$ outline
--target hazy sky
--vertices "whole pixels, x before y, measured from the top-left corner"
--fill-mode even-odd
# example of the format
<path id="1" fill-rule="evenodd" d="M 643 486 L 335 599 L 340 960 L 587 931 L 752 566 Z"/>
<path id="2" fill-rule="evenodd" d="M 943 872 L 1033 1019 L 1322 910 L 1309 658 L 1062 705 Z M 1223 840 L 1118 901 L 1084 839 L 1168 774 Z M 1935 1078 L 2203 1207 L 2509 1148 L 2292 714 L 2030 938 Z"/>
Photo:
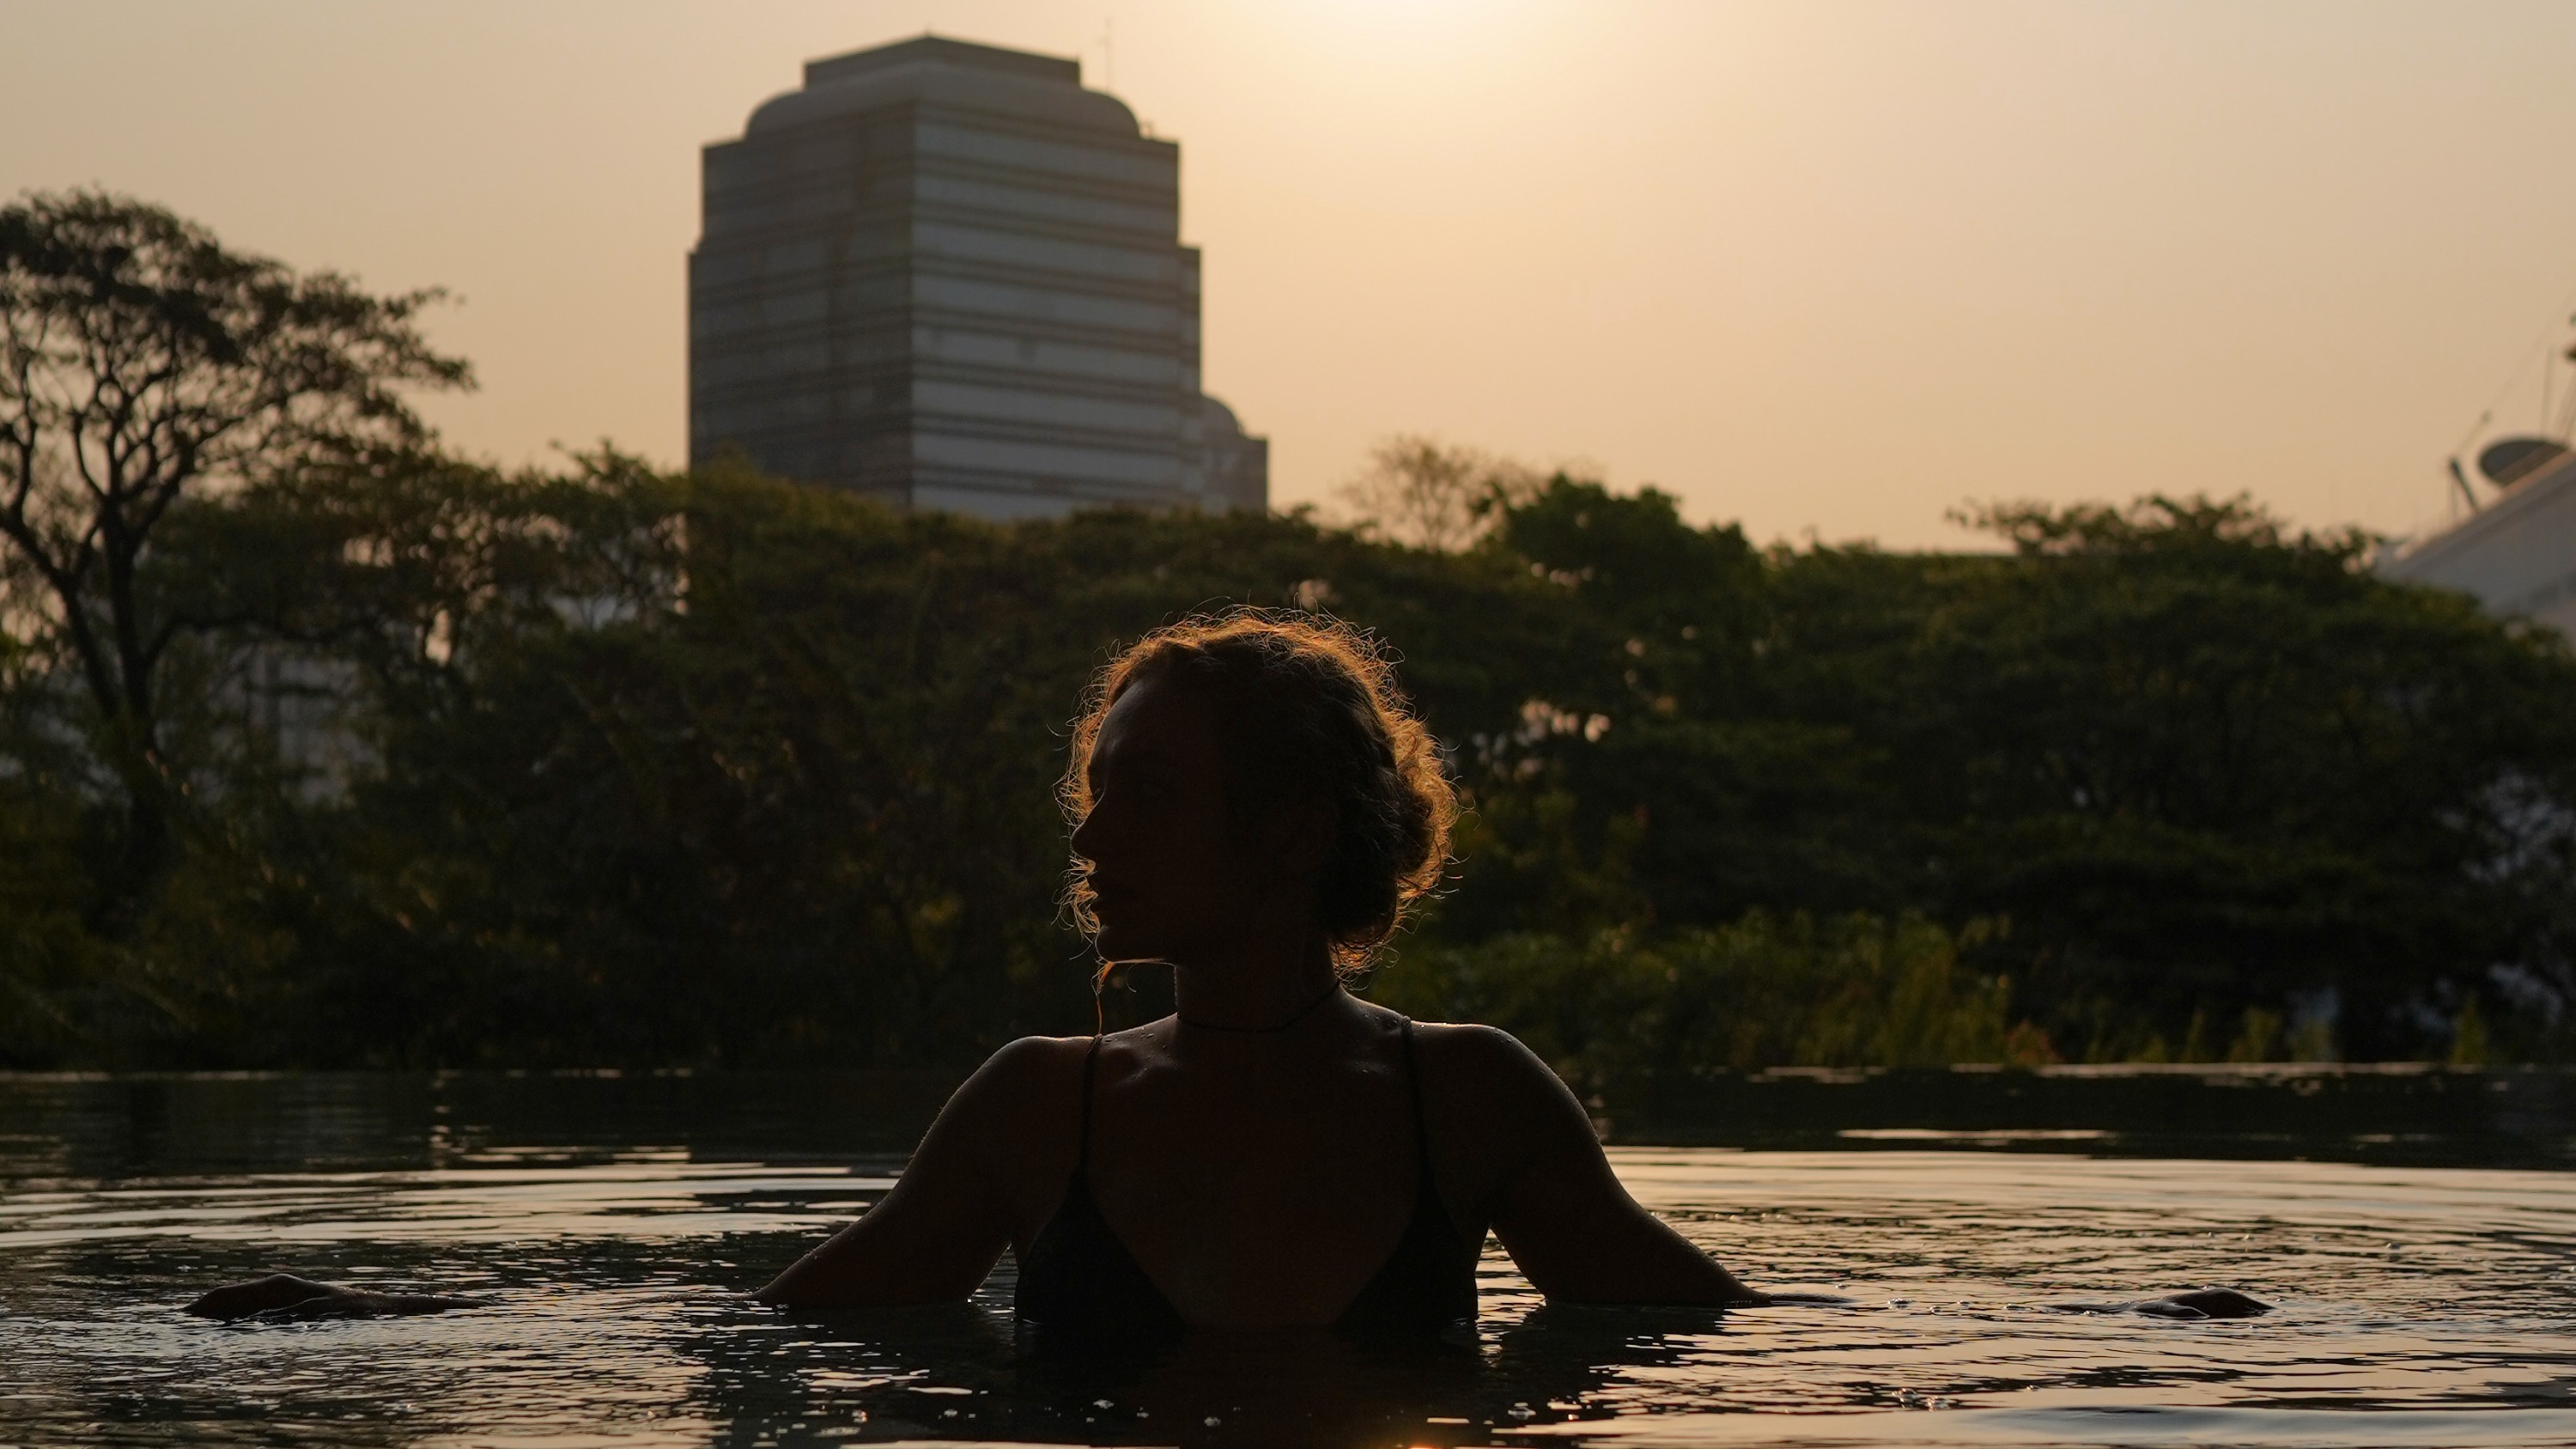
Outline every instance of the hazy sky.
<path id="1" fill-rule="evenodd" d="M 1754 536 L 1959 545 L 1943 513 L 1969 497 L 2124 498 L 2147 490 L 2247 491 L 2301 523 L 2403 530 L 2442 512 L 2441 462 L 2491 404 L 2503 429 L 2539 424 L 2544 342 L 2564 347 L 2576 294 L 2576 131 L 2567 118 L 2576 4 L 2558 3 L 1621 3 L 1599 0 L 1099 0 L 396 3 L 392 0 L 0 0 L 0 193 L 97 183 L 169 204 L 241 246 L 392 289 L 443 283 L 464 300 L 434 318 L 435 338 L 477 363 L 481 392 L 430 408 L 455 444 L 510 462 L 602 438 L 674 462 L 685 447 L 684 258 L 696 235 L 699 145 L 735 135 L 753 105 L 797 84 L 801 61 L 923 32 L 1070 55 L 1183 150 L 1183 238 L 1206 249 L 1206 383 L 1272 444 L 1274 502 L 1327 498 L 1378 436 L 1412 430 L 1677 491 L 1697 520 L 1741 519 Z"/>

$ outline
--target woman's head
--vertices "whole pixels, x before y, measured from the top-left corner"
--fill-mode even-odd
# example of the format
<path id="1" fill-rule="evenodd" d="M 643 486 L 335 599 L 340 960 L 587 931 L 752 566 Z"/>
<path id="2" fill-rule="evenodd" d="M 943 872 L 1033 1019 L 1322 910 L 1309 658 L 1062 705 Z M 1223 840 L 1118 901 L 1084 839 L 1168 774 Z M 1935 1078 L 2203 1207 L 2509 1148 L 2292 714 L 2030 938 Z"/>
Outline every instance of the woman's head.
<path id="1" fill-rule="evenodd" d="M 1077 725 L 1061 798 L 1076 832 L 1070 906 L 1108 960 L 1171 959 L 1244 927 L 1252 913 L 1284 891 L 1300 895 L 1341 969 L 1358 969 L 1395 929 L 1408 905 L 1437 885 L 1456 806 L 1432 739 L 1398 692 L 1391 668 L 1369 640 L 1337 621 L 1296 614 L 1245 610 L 1184 621 L 1150 634 L 1101 671 Z"/>

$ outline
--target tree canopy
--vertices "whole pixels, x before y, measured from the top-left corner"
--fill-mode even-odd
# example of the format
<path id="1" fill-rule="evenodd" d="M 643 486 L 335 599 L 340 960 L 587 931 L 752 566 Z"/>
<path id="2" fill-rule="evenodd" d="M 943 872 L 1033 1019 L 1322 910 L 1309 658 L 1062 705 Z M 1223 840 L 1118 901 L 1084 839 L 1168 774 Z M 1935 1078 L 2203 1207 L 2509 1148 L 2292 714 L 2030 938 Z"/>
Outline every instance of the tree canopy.
<path id="1" fill-rule="evenodd" d="M 1631 1093 L 1672 1075 L 1789 1061 L 2445 1054 L 2469 1012 L 2488 1052 L 2564 1052 L 2575 668 L 2557 637 L 2367 573 L 2355 539 L 2294 534 L 2244 503 L 2151 499 L 2124 508 L 1995 510 L 2006 553 L 1949 555 L 1753 548 L 1734 528 L 1690 526 L 1668 497 L 1559 477 L 1501 506 L 1484 538 L 1458 551 L 1404 546 L 1296 518 L 1098 513 L 998 527 L 720 470 L 671 476 L 614 454 L 518 475 L 415 453 L 306 466 L 174 511 L 149 564 L 154 595 L 217 625 L 173 644 L 173 679 L 206 684 L 170 715 L 190 826 L 179 864 L 132 940 L 103 942 L 60 904 L 85 892 L 83 745 L 31 725 L 43 671 L 15 675 L 0 780 L 0 983 L 24 1004 L 0 1049 L 19 1064 L 962 1064 L 1015 1033 L 1088 1029 L 1086 963 L 1056 904 L 1067 848 L 1050 789 L 1083 681 L 1119 644 L 1187 611 L 1231 602 L 1325 606 L 1390 643 L 1471 804 L 1448 893 L 1394 951 L 1372 989 L 1423 1014 L 1471 1013 L 1523 1032 L 1575 1077 Z"/>
<path id="2" fill-rule="evenodd" d="M 156 592 L 147 559 L 158 529 L 187 492 L 212 483 L 241 483 L 376 449 L 418 446 L 427 436 L 400 389 L 467 385 L 467 364 L 431 351 L 413 320 L 434 290 L 380 298 L 333 272 L 298 274 L 278 262 L 227 251 L 208 229 L 138 200 L 85 191 L 30 196 L 0 209 L 0 590 L 18 661 L 75 680 L 88 706 L 78 720 L 127 799 L 119 870 L 97 882 L 114 904 L 130 903 L 166 864 L 172 770 L 161 744 L 160 667 L 175 638 L 199 621 Z"/>

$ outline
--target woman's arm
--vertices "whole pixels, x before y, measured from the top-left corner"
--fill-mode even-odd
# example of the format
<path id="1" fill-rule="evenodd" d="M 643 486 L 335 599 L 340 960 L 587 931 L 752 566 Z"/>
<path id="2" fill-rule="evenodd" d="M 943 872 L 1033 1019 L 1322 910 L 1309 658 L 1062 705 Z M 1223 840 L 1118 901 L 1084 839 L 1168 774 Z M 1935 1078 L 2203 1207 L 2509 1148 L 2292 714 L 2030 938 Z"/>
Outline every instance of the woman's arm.
<path id="1" fill-rule="evenodd" d="M 1463 1029 L 1455 1038 L 1456 1083 L 1476 1090 L 1481 1118 L 1502 1125 L 1501 1172 L 1490 1199 L 1491 1226 L 1527 1279 L 1553 1302 L 1751 1305 L 1769 1302 L 1635 1201 L 1612 1172 L 1582 1105 L 1548 1067 L 1515 1038 L 1493 1029 Z"/>
<path id="2" fill-rule="evenodd" d="M 1066 1070 L 1068 1043 L 1031 1037 L 1002 1048 L 962 1086 L 943 1109 L 893 1188 L 859 1219 L 801 1258 L 755 1295 L 761 1302 L 788 1307 L 888 1306 L 962 1300 L 978 1288 L 1012 1239 L 1016 1218 L 1008 1165 L 1047 1156 L 1044 1138 L 1051 1114 L 1036 1106 L 1071 1094 L 1048 1090 Z"/>
<path id="3" fill-rule="evenodd" d="M 1003 1048 L 951 1097 L 892 1190 L 857 1221 L 806 1255 L 754 1296 L 779 1306 L 891 1305 L 960 1300 L 974 1292 L 1010 1241 L 1015 1217 L 1006 1174 L 994 1171 L 995 1164 L 1049 1162 L 1068 1153 L 1072 1139 L 1071 1077 L 1082 1055 L 1078 1044 L 1032 1037 Z M 437 1295 L 391 1294 L 277 1274 L 216 1289 L 186 1306 L 189 1313 L 228 1320 L 255 1315 L 292 1318 L 428 1313 L 483 1305 L 483 1300 Z"/>

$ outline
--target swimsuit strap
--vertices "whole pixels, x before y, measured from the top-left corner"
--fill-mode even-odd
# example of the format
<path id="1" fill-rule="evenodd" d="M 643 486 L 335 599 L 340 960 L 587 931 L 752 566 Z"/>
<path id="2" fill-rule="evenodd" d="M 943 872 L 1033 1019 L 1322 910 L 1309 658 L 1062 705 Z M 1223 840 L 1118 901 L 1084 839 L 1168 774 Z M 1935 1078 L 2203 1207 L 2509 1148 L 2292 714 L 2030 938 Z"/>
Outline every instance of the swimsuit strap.
<path id="1" fill-rule="evenodd" d="M 1077 1171 L 1087 1170 L 1089 1142 L 1091 1134 L 1092 1092 L 1095 1065 L 1102 1037 L 1094 1035 L 1084 1061 L 1080 1098 L 1080 1128 Z"/>
<path id="2" fill-rule="evenodd" d="M 1422 1180 L 1427 1190 L 1433 1186 L 1426 1112 L 1414 1036 L 1414 1025 L 1408 1017 L 1402 1020 L 1402 1040 L 1407 1069 L 1407 1079 L 1416 1131 L 1417 1150 Z"/>

